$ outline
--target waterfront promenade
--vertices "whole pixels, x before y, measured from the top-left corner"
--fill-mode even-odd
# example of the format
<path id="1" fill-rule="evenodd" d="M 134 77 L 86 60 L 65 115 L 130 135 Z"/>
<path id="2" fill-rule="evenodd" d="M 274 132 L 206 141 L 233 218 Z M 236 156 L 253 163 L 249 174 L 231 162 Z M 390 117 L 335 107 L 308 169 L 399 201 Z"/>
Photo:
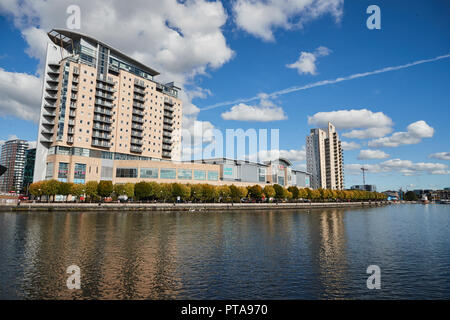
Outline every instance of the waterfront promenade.
<path id="1" fill-rule="evenodd" d="M 100 203 L 62 203 L 58 202 L 54 203 L 22 203 L 20 206 L 8 204 L 4 204 L 0 205 L 0 211 L 121 211 L 125 210 L 130 211 L 203 211 L 226 210 L 268 210 L 291 209 L 331 208 L 366 207 L 373 207 L 387 205 L 390 203 L 386 201 L 369 201 L 367 202 L 327 202 L 321 203 L 317 202 L 311 203 L 174 203 Z"/>

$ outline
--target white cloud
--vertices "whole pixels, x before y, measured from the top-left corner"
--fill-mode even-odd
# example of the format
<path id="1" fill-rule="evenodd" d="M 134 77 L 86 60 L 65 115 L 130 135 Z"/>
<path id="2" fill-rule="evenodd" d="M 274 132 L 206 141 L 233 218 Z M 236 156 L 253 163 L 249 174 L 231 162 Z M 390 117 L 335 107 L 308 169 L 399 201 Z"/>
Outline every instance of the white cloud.
<path id="1" fill-rule="evenodd" d="M 432 137 L 434 133 L 434 129 L 428 125 L 425 121 L 421 120 L 410 124 L 407 128 L 407 132 L 396 132 L 389 137 L 386 137 L 372 140 L 368 142 L 368 146 L 376 148 L 387 147 L 397 147 L 401 145 L 416 144 L 421 142 L 423 138 L 428 138 Z"/>
<path id="2" fill-rule="evenodd" d="M 353 142 L 341 141 L 342 146 L 343 150 L 353 150 L 361 148 L 361 145 L 357 143 Z"/>
<path id="3" fill-rule="evenodd" d="M 296 69 L 299 74 L 306 74 L 308 73 L 312 75 L 316 75 L 317 73 L 316 61 L 318 57 L 330 55 L 331 50 L 325 47 L 321 46 L 322 47 L 317 48 L 315 52 L 311 53 L 302 51 L 297 61 L 291 64 L 285 66 L 289 68 Z"/>
<path id="4" fill-rule="evenodd" d="M 276 105 L 272 102 L 268 100 L 262 94 L 259 105 L 247 105 L 242 103 L 234 106 L 228 111 L 221 114 L 221 117 L 225 120 L 247 121 L 260 122 L 266 122 L 284 120 L 288 119 L 282 107 Z"/>
<path id="5" fill-rule="evenodd" d="M 392 132 L 394 130 L 390 127 L 381 127 L 377 128 L 359 129 L 358 129 L 347 132 L 342 133 L 342 136 L 349 138 L 357 139 L 361 139 L 378 138 L 383 137 L 388 134 Z"/>
<path id="6" fill-rule="evenodd" d="M 429 155 L 430 158 L 432 158 L 444 160 L 450 160 L 450 152 L 441 152 L 437 153 L 434 153 Z"/>
<path id="7" fill-rule="evenodd" d="M 360 109 L 358 110 L 352 109 L 350 110 L 340 110 L 328 112 L 318 112 L 312 116 L 308 116 L 308 124 L 320 127 L 326 127 L 328 122 L 333 123 L 337 129 L 370 128 L 383 128 L 392 126 L 393 123 L 391 119 L 382 112 L 377 112 L 375 113 L 366 109 Z"/>
<path id="8" fill-rule="evenodd" d="M 233 57 L 234 53 L 227 45 L 222 29 L 227 19 L 227 14 L 221 2 L 200 0 L 182 2 L 174 0 L 135 0 L 131 6 L 128 1 L 114 0 L 101 0 L 95 1 L 81 0 L 76 3 L 81 9 L 81 32 L 92 36 L 107 43 L 160 72 L 159 81 L 174 81 L 184 89 L 181 95 L 184 106 L 183 113 L 188 122 L 195 122 L 199 109 L 191 103 L 191 98 L 199 93 L 186 94 L 186 89 L 192 87 L 194 77 L 206 73 L 208 69 L 219 68 Z M 28 0 L 24 1 L 10 0 L 0 2 L 0 14 L 11 16 L 28 45 L 26 51 L 29 56 L 40 60 L 40 66 L 36 73 L 41 74 L 45 53 L 47 39 L 46 32 L 54 28 L 66 29 L 67 7 L 72 4 L 73 0 Z M 0 86 L 2 99 L 7 93 L 9 100 L 0 102 L 0 116 L 11 115 L 27 120 L 36 121 L 39 115 L 40 91 L 42 83 L 37 77 L 32 78 L 17 74 L 7 74 L 8 79 L 2 79 Z M 7 90 L 4 84 L 15 77 L 27 78 L 28 82 L 21 86 L 15 86 L 13 91 Z M 202 91 L 202 89 L 194 86 L 194 91 Z"/>
<path id="9" fill-rule="evenodd" d="M 358 159 L 362 160 L 365 159 L 382 159 L 389 158 L 389 155 L 386 153 L 380 150 L 376 150 L 364 149 L 366 150 L 361 150 L 358 156 Z"/>
<path id="10" fill-rule="evenodd" d="M 11 116 L 34 122 L 38 121 L 40 109 L 41 91 L 42 84 L 38 77 L 23 73 L 8 72 L 0 68 L 0 117 L 6 117 Z"/>
<path id="11" fill-rule="evenodd" d="M 289 0 L 269 0 L 265 1 L 259 0 L 237 0 L 233 5 L 233 9 L 236 25 L 247 32 L 266 41 L 274 41 L 273 31 L 277 28 L 287 29 L 302 28 L 305 23 L 326 14 L 330 14 L 334 17 L 336 21 L 340 21 L 343 14 L 343 0 L 299 0 L 295 1 Z"/>
<path id="12" fill-rule="evenodd" d="M 397 173 L 401 173 L 406 176 L 424 174 L 441 175 L 445 175 L 450 174 L 450 170 L 448 170 L 448 166 L 444 164 L 438 163 L 426 163 L 422 162 L 418 163 L 415 163 L 409 160 L 392 159 L 376 164 L 349 164 L 345 165 L 345 170 L 346 174 L 356 175 L 361 174 L 361 167 L 365 166 L 369 173 L 385 173 L 390 172 Z"/>
<path id="13" fill-rule="evenodd" d="M 306 160 L 306 151 L 304 146 L 301 150 L 292 149 L 288 150 L 262 150 L 257 153 L 249 156 L 249 160 L 262 162 L 264 161 L 275 160 L 279 158 L 285 158 L 293 162 L 298 162 Z"/>

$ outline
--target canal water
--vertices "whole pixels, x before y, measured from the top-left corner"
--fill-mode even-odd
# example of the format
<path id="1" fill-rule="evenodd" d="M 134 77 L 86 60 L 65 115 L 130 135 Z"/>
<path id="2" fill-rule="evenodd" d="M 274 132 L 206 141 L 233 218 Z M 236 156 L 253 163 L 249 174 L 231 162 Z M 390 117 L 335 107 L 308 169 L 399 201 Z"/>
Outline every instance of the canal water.
<path id="1" fill-rule="evenodd" d="M 363 209 L 341 209 L 257 211 L 187 212 L 87 212 L 73 213 L 56 212 L 48 213 L 36 212 L 22 213 L 0 212 L 0 299 L 277 299 L 450 299 L 450 205 L 407 205 L 403 204 Z M 72 265 L 78 265 L 81 271 L 81 290 L 68 290 L 66 283 L 69 276 L 65 270 Z M 371 265 L 379 265 L 381 289 L 368 290 L 367 285 L 367 268 Z"/>

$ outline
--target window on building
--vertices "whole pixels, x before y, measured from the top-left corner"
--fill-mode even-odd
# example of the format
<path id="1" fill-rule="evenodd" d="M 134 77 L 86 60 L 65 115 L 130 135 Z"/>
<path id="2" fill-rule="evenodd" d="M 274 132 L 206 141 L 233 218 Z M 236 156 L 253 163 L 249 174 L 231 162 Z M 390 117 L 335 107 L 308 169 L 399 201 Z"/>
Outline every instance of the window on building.
<path id="1" fill-rule="evenodd" d="M 194 170 L 194 179 L 197 180 L 206 180 L 206 171 L 202 170 Z"/>
<path id="2" fill-rule="evenodd" d="M 217 181 L 218 179 L 218 172 L 216 171 L 208 171 L 208 180 L 211 181 Z"/>
<path id="3" fill-rule="evenodd" d="M 158 178 L 159 169 L 157 168 L 141 168 L 140 171 L 140 178 Z"/>
<path id="4" fill-rule="evenodd" d="M 137 178 L 137 168 L 116 168 L 116 177 L 119 178 Z"/>
<path id="5" fill-rule="evenodd" d="M 261 182 L 266 182 L 266 168 L 259 168 L 258 170 L 258 174 L 259 178 L 258 181 Z"/>
<path id="6" fill-rule="evenodd" d="M 161 169 L 160 176 L 161 179 L 176 179 L 176 169 Z"/>
<path id="7" fill-rule="evenodd" d="M 192 178 L 192 170 L 186 169 L 178 169 L 178 179 L 191 180 Z"/>
<path id="8" fill-rule="evenodd" d="M 49 162 L 48 164 L 47 162 L 46 171 L 45 179 L 48 180 L 49 180 L 53 178 L 53 172 L 54 164 L 53 162 Z"/>
<path id="9" fill-rule="evenodd" d="M 81 164 L 77 163 L 75 164 L 74 173 L 74 183 L 80 184 L 85 183 L 86 171 L 86 164 Z"/>
<path id="10" fill-rule="evenodd" d="M 69 170 L 69 163 L 65 163 L 61 162 L 59 163 L 58 174 L 58 181 L 65 182 L 67 182 Z"/>

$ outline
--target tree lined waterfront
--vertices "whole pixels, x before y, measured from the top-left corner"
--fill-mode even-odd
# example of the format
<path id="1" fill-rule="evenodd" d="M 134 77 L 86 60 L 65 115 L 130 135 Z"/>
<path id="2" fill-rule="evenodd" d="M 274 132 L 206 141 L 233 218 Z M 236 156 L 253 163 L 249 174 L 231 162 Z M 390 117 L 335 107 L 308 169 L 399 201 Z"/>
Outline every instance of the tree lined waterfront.
<path id="1" fill-rule="evenodd" d="M 356 190 L 340 190 L 300 188 L 293 186 L 286 188 L 278 184 L 268 185 L 263 188 L 259 185 L 248 186 L 224 185 L 218 186 L 207 184 L 188 184 L 147 182 L 143 181 L 138 183 L 114 184 L 110 181 L 91 181 L 84 184 L 78 184 L 62 182 L 55 180 L 46 180 L 31 184 L 29 190 L 33 196 L 40 199 L 44 196 L 47 201 L 54 201 L 57 195 L 63 195 L 67 200 L 70 195 L 73 200 L 78 201 L 98 202 L 106 198 L 114 201 L 124 196 L 135 201 L 146 202 L 171 202 L 179 200 L 183 202 L 197 202 L 202 203 L 250 201 L 255 202 L 279 202 L 283 201 L 294 202 L 302 201 L 321 202 L 374 200 L 386 200 L 386 195 L 382 193 Z"/>

